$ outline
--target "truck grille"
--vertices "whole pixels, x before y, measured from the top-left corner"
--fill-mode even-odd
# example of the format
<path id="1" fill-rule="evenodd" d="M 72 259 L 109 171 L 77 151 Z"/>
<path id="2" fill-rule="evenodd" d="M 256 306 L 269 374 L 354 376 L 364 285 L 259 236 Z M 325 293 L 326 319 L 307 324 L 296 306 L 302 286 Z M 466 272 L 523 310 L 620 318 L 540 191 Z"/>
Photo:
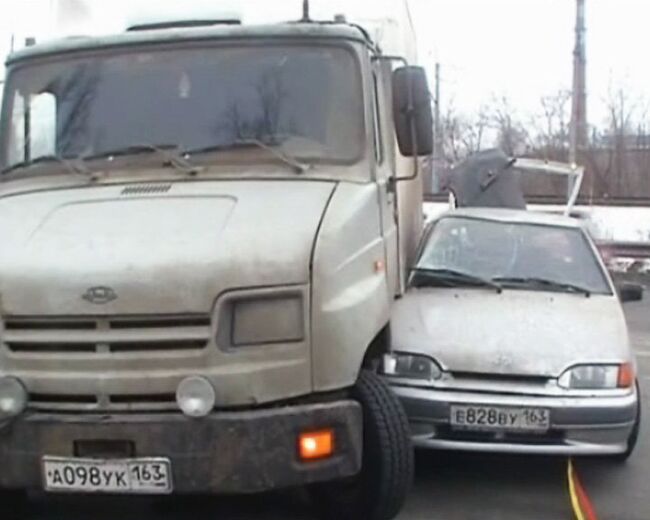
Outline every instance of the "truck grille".
<path id="1" fill-rule="evenodd" d="M 101 396 L 93 395 L 84 395 L 43 394 L 33 393 L 29 397 L 29 408 L 33 410 L 64 413 L 119 412 L 127 413 L 132 412 L 178 411 L 175 394 L 126 394 Z"/>
<path id="2" fill-rule="evenodd" d="M 135 352 L 197 351 L 206 348 L 211 336 L 211 321 L 209 315 L 182 315 L 178 316 L 155 316 L 68 318 L 9 317 L 4 320 L 3 343 L 8 350 L 17 355 L 79 354 L 100 355 Z"/>

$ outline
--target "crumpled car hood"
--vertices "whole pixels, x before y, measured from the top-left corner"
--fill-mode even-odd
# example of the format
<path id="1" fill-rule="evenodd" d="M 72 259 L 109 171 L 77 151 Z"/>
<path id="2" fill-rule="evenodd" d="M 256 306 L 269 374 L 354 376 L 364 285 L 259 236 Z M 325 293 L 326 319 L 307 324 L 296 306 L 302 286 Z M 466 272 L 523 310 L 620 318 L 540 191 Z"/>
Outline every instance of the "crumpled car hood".
<path id="1" fill-rule="evenodd" d="M 615 296 L 592 295 L 589 299 L 581 295 L 505 289 L 500 295 L 495 291 L 484 289 L 426 289 L 410 290 L 397 304 L 393 311 L 391 328 L 393 348 L 398 351 L 417 352 L 435 358 L 446 371 L 558 377 L 567 368 L 578 363 L 591 362 L 623 362 L 631 359 L 627 328 L 621 307 Z"/>

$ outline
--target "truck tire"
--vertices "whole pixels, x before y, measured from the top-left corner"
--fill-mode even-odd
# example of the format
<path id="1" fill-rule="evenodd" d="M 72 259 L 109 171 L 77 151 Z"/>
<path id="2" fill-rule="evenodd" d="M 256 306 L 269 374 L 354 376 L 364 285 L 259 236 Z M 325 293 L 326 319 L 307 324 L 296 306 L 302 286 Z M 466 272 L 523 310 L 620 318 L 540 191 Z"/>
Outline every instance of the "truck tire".
<path id="1" fill-rule="evenodd" d="M 401 403 L 379 376 L 372 372 L 364 370 L 360 375 L 356 384 L 351 391 L 351 397 L 361 404 L 363 412 L 363 451 L 361 472 L 356 476 L 345 480 L 318 484 L 310 488 L 310 494 L 317 516 L 324 520 L 391 520 L 398 514 L 404 503 L 413 481 L 414 458 L 408 421 Z"/>

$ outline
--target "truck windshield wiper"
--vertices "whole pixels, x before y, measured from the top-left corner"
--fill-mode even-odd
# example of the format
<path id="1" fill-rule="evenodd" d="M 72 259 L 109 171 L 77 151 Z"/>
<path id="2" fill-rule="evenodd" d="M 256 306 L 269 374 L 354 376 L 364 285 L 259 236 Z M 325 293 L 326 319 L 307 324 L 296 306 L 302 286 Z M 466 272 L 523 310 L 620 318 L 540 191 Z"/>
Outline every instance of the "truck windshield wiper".
<path id="1" fill-rule="evenodd" d="M 461 271 L 450 269 L 438 269 L 414 267 L 411 271 L 437 280 L 441 280 L 448 285 L 455 285 L 459 283 L 468 283 L 473 285 L 494 288 L 499 294 L 502 290 L 501 285 L 495 281 L 491 280 L 475 275 Z"/>
<path id="2" fill-rule="evenodd" d="M 0 174 L 5 175 L 19 169 L 26 168 L 35 165 L 54 162 L 61 164 L 71 173 L 78 175 L 90 175 L 90 171 L 85 166 L 83 162 L 80 158 L 69 159 L 53 154 L 48 154 L 37 157 L 33 159 L 16 163 L 3 169 Z"/>
<path id="3" fill-rule="evenodd" d="M 532 286 L 542 287 L 580 294 L 584 294 L 587 297 L 591 295 L 591 291 L 588 289 L 578 285 L 539 277 L 500 277 L 498 278 L 494 278 L 493 281 L 502 284 L 512 284 Z"/>
<path id="4" fill-rule="evenodd" d="M 178 153 L 178 146 L 173 144 L 161 144 L 157 145 L 151 144 L 137 144 L 82 157 L 85 161 L 89 161 L 120 156 L 134 155 L 146 153 L 156 153 L 162 157 L 166 163 L 183 172 L 189 174 L 196 174 L 199 169 L 185 158 L 183 154 Z"/>
<path id="5" fill-rule="evenodd" d="M 218 144 L 194 149 L 184 150 L 182 155 L 194 155 L 213 152 L 231 150 L 251 148 L 258 148 L 266 151 L 282 162 L 290 166 L 297 173 L 304 173 L 310 169 L 311 165 L 306 164 L 278 149 L 272 145 L 264 143 L 258 139 L 244 139 L 225 144 Z"/>

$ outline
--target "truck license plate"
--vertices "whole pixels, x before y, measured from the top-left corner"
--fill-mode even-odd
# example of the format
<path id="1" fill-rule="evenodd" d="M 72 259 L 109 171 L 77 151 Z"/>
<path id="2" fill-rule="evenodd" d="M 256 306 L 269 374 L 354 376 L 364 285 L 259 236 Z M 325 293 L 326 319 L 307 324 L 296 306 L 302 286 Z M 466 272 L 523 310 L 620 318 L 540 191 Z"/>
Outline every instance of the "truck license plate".
<path id="1" fill-rule="evenodd" d="M 160 458 L 113 460 L 84 459 L 52 457 L 45 456 L 43 460 L 43 467 L 45 490 L 51 492 L 112 493 L 157 494 L 168 494 L 172 492 L 171 463 L 168 459 Z"/>
<path id="2" fill-rule="evenodd" d="M 470 405 L 452 405 L 450 420 L 452 427 L 477 430 L 546 432 L 550 426 L 550 413 L 548 409 L 534 408 L 524 408 Z"/>

